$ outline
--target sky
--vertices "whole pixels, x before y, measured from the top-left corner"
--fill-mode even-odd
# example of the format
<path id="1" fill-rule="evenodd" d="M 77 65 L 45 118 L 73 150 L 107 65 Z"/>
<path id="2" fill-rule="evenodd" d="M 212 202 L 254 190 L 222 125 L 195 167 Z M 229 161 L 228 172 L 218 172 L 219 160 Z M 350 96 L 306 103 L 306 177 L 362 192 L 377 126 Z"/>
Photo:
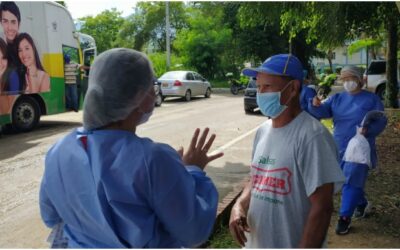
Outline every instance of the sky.
<path id="1" fill-rule="evenodd" d="M 74 19 L 78 19 L 78 18 L 90 15 L 94 16 L 98 14 L 107 9 L 110 9 L 114 7 L 119 11 L 122 11 L 122 16 L 125 17 L 133 13 L 133 9 L 135 6 L 137 1 L 119 0 L 97 0 L 99 1 L 87 0 L 84 1 L 80 0 L 67 0 L 65 2 L 69 11 Z"/>

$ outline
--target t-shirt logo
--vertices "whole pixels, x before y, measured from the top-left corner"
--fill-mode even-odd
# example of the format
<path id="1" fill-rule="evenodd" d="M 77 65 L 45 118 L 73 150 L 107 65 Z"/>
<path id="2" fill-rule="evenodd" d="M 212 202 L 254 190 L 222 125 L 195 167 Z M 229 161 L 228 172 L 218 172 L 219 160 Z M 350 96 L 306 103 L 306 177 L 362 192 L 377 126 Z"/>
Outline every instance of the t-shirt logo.
<path id="1" fill-rule="evenodd" d="M 255 166 L 251 166 L 257 171 L 252 177 L 252 185 L 253 189 L 255 189 L 260 192 L 271 192 L 276 194 L 285 195 L 289 194 L 291 191 L 291 180 L 292 172 L 286 167 L 269 170 L 262 169 Z"/>

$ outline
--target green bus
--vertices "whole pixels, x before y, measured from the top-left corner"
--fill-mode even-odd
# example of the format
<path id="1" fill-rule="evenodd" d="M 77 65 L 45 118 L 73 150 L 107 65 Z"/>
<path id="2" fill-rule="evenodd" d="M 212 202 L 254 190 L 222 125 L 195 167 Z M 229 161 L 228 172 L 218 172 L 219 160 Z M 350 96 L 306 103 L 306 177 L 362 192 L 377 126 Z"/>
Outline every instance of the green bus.
<path id="1" fill-rule="evenodd" d="M 95 41 L 91 36 L 77 32 L 71 15 L 68 10 L 61 5 L 54 2 L 0 2 L 1 21 L 0 34 L 0 57 L 0 127 L 10 124 L 17 131 L 24 132 L 31 131 L 38 123 L 42 115 L 50 115 L 68 111 L 66 105 L 64 67 L 64 59 L 67 54 L 74 64 L 90 66 L 97 52 Z M 89 70 L 78 70 L 76 74 L 78 91 L 79 105 L 81 106 L 87 87 Z"/>

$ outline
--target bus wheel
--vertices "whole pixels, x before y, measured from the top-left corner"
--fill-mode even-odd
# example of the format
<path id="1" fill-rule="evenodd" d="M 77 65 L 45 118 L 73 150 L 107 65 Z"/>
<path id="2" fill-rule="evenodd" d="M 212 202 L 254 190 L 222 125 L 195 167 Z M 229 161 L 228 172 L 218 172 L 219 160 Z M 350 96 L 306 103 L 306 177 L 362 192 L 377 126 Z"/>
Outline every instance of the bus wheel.
<path id="1" fill-rule="evenodd" d="M 12 112 L 12 124 L 14 129 L 19 132 L 27 132 L 32 130 L 36 126 L 39 121 L 40 117 L 40 110 L 39 105 L 35 99 L 31 97 L 27 96 L 23 96 L 18 99 L 14 105 Z"/>

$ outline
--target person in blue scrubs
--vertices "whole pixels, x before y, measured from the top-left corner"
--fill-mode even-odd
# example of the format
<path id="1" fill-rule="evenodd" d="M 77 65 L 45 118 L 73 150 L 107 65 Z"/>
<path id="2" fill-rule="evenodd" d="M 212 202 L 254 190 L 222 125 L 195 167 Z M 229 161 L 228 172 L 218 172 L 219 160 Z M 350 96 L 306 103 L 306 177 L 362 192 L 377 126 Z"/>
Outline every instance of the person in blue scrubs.
<path id="1" fill-rule="evenodd" d="M 329 118 L 333 118 L 334 129 L 333 135 L 339 150 L 339 154 L 342 168 L 346 177 L 346 182 L 343 187 L 342 192 L 342 205 L 336 230 L 337 235 L 347 234 L 349 229 L 354 210 L 346 208 L 354 206 L 348 203 L 355 202 L 356 215 L 363 217 L 369 202 L 365 199 L 364 186 L 356 183 L 365 183 L 366 175 L 364 169 L 356 168 L 350 171 L 343 166 L 355 166 L 347 164 L 342 160 L 350 139 L 356 135 L 357 127 L 360 126 L 369 111 L 383 111 L 384 107 L 378 96 L 374 94 L 362 89 L 363 84 L 361 72 L 356 66 L 346 66 L 341 71 L 339 80 L 343 82 L 346 91 L 331 96 L 322 102 L 316 97 L 309 101 L 308 106 L 309 112 L 318 119 Z M 373 131 L 383 131 L 386 125 L 387 121 L 383 116 L 368 125 L 362 128 L 361 133 L 366 136 L 370 147 L 371 163 L 372 168 L 376 167 L 377 163 L 377 156 L 375 144 L 375 140 L 377 133 L 370 133 Z M 351 180 L 358 180 L 354 182 Z"/>
<path id="2" fill-rule="evenodd" d="M 310 115 L 310 112 L 308 112 L 308 103 L 310 99 L 314 98 L 317 94 L 314 88 L 310 87 L 308 83 L 309 82 L 308 78 L 307 80 L 308 72 L 307 70 L 303 70 L 304 77 L 301 90 L 300 97 L 300 103 L 301 109 L 309 113 Z"/>
<path id="3" fill-rule="evenodd" d="M 88 89 L 84 105 L 83 128 L 75 129 L 59 141 L 48 151 L 45 161 L 45 170 L 41 184 L 39 201 L 42 220 L 50 228 L 63 224 L 63 232 L 68 239 L 68 247 L 75 248 L 170 248 L 195 247 L 208 239 L 215 221 L 218 201 L 218 193 L 213 183 L 203 170 L 210 161 L 221 157 L 223 153 L 207 155 L 215 138 L 214 134 L 208 137 L 208 127 L 202 132 L 197 128 L 185 154 L 183 148 L 177 151 L 168 145 L 154 142 L 148 138 L 140 137 L 136 132 L 137 126 L 146 122 L 150 117 L 154 108 L 153 70 L 150 62 L 144 54 L 130 49 L 110 49 L 98 56 L 92 65 Z"/>

